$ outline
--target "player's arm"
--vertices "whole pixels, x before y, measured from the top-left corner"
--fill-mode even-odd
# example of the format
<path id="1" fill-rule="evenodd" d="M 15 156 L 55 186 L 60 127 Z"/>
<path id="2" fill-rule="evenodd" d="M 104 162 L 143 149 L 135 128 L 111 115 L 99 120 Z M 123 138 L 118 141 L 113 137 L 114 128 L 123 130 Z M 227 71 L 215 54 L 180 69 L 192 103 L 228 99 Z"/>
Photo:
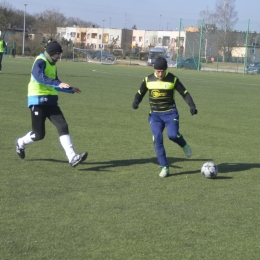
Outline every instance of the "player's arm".
<path id="1" fill-rule="evenodd" d="M 32 69 L 32 75 L 35 81 L 50 87 L 52 87 L 59 91 L 70 93 L 75 93 L 71 90 L 73 89 L 66 83 L 63 83 L 58 79 L 57 74 L 55 79 L 50 78 L 45 75 L 44 71 L 46 67 L 46 63 L 43 59 L 39 59 L 37 60 L 36 60 Z"/>
<path id="2" fill-rule="evenodd" d="M 180 94 L 183 98 L 185 102 L 189 105 L 190 109 L 191 116 L 192 115 L 194 115 L 198 113 L 196 106 L 190 94 L 189 93 L 180 81 L 177 79 L 176 85 L 176 89 Z"/>
<path id="3" fill-rule="evenodd" d="M 146 82 L 145 79 L 144 79 L 141 85 L 139 90 L 137 92 L 134 98 L 134 100 L 132 106 L 135 109 L 137 109 L 142 100 L 145 95 L 147 91 L 148 90 L 146 86 Z"/>

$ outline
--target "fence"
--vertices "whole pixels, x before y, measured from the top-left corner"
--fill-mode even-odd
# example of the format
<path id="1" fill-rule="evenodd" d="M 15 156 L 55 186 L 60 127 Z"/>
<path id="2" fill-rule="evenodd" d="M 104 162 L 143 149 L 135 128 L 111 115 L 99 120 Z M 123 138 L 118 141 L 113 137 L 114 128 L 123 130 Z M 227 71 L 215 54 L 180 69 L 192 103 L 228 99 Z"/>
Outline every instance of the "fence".
<path id="1" fill-rule="evenodd" d="M 260 30 L 260 24 L 255 22 L 245 21 L 239 22 L 237 26 L 238 30 L 220 30 L 213 26 L 208 24 L 202 20 L 199 25 L 195 20 L 184 20 L 180 19 L 178 28 L 168 29 L 169 20 L 167 23 L 167 30 L 151 31 L 142 31 L 143 34 L 142 36 L 133 36 L 142 32 L 137 30 L 132 30 L 133 35 L 132 40 L 138 38 L 140 42 L 123 42 L 123 37 L 121 41 L 122 46 L 129 46 L 122 50 L 121 55 L 118 59 L 130 60 L 136 60 L 145 61 L 147 58 L 147 51 L 151 47 L 156 45 L 167 48 L 170 53 L 173 61 L 181 57 L 186 57 L 196 58 L 202 65 L 202 67 L 212 67 L 217 71 L 221 70 L 223 66 L 236 71 L 245 70 L 249 61 L 260 61 L 260 35 L 255 31 Z M 33 47 L 33 42 L 27 39 L 25 46 L 25 56 L 35 56 L 44 50 L 42 43 L 36 43 Z M 84 49 L 81 43 L 73 45 L 63 45 L 63 59 L 74 59 L 73 52 L 73 47 L 79 46 Z M 15 56 L 11 54 L 21 55 L 22 48 L 21 43 L 15 45 L 15 51 L 13 53 L 14 43 L 8 43 L 7 53 L 9 57 Z M 83 56 L 79 55 L 78 58 L 86 60 Z M 134 50 L 139 47 L 139 54 Z M 197 26 L 189 26 L 192 24 Z M 111 50 L 103 50 L 109 52 Z M 135 46 L 133 49 L 130 46 Z"/>

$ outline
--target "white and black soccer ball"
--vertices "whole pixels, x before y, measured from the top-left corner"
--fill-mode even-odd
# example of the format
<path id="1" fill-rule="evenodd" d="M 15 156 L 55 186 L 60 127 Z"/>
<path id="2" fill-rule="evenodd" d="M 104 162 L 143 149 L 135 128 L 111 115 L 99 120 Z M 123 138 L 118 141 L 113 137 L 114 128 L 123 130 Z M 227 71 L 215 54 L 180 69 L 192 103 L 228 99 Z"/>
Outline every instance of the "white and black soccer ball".
<path id="1" fill-rule="evenodd" d="M 218 169 L 217 165 L 213 162 L 207 162 L 205 163 L 204 163 L 201 169 L 201 174 L 206 178 L 214 178 L 216 177 L 218 173 Z"/>

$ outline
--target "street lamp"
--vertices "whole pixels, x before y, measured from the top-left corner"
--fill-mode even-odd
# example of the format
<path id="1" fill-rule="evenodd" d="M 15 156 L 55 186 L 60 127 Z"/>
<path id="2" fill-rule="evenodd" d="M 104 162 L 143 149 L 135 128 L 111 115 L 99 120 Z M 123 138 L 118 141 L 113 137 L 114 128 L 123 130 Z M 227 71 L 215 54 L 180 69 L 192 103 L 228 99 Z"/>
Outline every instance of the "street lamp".
<path id="1" fill-rule="evenodd" d="M 162 15 L 160 13 L 160 19 L 159 30 L 161 30 L 161 17 Z"/>
<path id="2" fill-rule="evenodd" d="M 25 2 L 24 7 L 24 21 L 23 36 L 23 44 L 22 55 L 24 58 L 24 51 L 25 37 L 25 22 L 26 8 L 27 4 Z"/>
<path id="3" fill-rule="evenodd" d="M 103 26 L 102 31 L 101 44 L 101 55 L 100 60 L 102 63 L 102 57 L 103 43 L 103 37 L 104 25 L 104 21 L 106 20 L 103 20 Z"/>

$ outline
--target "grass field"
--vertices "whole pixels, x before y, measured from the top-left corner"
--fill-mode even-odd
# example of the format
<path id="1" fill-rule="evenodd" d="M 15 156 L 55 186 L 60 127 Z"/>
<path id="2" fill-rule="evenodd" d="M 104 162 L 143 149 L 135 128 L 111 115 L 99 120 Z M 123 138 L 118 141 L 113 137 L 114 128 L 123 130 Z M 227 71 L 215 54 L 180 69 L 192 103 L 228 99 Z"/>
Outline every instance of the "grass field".
<path id="1" fill-rule="evenodd" d="M 0 123 L 1 134 L 0 231 L 0 259 L 7 260 L 25 259 L 30 260 L 41 259 L 56 260 L 60 259 L 83 260 L 155 260 L 159 259 L 180 260 L 228 260 L 232 259 L 251 260 L 259 259 L 260 251 L 260 183 L 258 178 L 260 170 L 259 153 L 259 103 L 260 89 L 259 76 L 224 73 L 171 70 L 178 76 L 192 95 L 199 112 L 197 116 L 191 116 L 187 105 L 176 92 L 176 100 L 180 115 L 180 131 L 193 149 L 193 158 L 186 159 L 181 149 L 165 138 L 165 145 L 170 165 L 170 177 L 160 179 L 147 117 L 149 110 L 147 95 L 137 111 L 130 106 L 144 76 L 152 73 L 152 68 L 137 66 L 110 66 L 86 63 L 58 62 L 58 72 L 60 79 L 82 89 L 81 95 L 59 94 L 59 102 L 69 124 L 71 137 L 77 152 L 89 151 L 88 160 L 75 168 L 70 167 L 59 142 L 58 135 L 54 126 L 47 122 L 46 126 L 47 132 L 45 139 L 26 148 L 26 158 L 22 161 L 16 154 L 14 144 L 16 139 L 31 130 L 30 114 L 27 105 L 27 87 L 33 60 L 24 58 L 11 59 L 5 58 L 3 62 L 3 69 L 0 75 L 1 92 L 0 97 L 1 110 Z M 219 173 L 216 179 L 205 179 L 200 173 L 201 164 L 209 160 L 213 161 L 219 166 Z"/>

